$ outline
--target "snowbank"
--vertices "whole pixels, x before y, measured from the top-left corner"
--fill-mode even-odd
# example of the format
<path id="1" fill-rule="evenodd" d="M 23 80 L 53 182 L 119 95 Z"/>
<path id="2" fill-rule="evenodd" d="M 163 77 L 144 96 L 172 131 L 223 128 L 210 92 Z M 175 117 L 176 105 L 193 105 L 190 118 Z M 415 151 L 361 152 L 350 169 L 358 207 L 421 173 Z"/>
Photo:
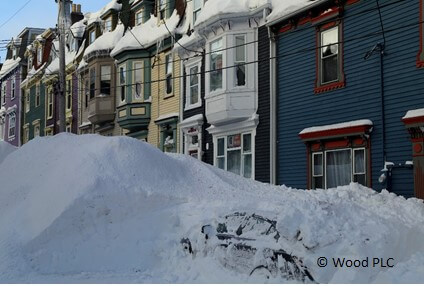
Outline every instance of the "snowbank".
<path id="1" fill-rule="evenodd" d="M 212 167 L 192 158 L 180 155 L 166 155 L 148 144 L 129 138 L 62 134 L 52 137 L 36 138 L 6 157 L 0 168 L 0 269 L 2 282 L 63 283 L 74 282 L 161 282 L 165 283 L 238 282 L 268 282 L 263 276 L 250 276 L 248 272 L 229 267 L 225 257 L 229 257 L 231 263 L 237 263 L 241 257 L 206 246 L 202 239 L 201 226 L 217 223 L 227 215 L 237 212 L 254 213 L 276 221 L 276 227 L 281 235 L 280 240 L 266 245 L 278 249 L 282 249 L 301 258 L 317 282 L 324 282 L 424 281 L 424 272 L 414 263 L 422 263 L 424 255 L 424 206 L 422 200 L 406 199 L 387 192 L 378 193 L 355 184 L 325 191 L 308 191 L 272 186 L 248 180 Z M 320 257 L 343 257 L 358 258 L 373 257 L 394 258 L 396 266 L 389 270 L 380 268 L 342 269 L 331 266 L 319 268 L 316 261 Z M 179 241 L 188 237 L 197 251 L 195 255 L 185 253 Z M 280 283 L 286 280 L 271 276 L 270 282 Z M 18 181 L 8 179 L 15 177 L 17 173 L 24 174 Z M 257 234 L 247 231 L 253 240 Z"/>
<path id="2" fill-rule="evenodd" d="M 16 147 L 6 142 L 2 141 L 0 141 L 0 165 L 4 159 L 11 153 L 16 150 Z"/>

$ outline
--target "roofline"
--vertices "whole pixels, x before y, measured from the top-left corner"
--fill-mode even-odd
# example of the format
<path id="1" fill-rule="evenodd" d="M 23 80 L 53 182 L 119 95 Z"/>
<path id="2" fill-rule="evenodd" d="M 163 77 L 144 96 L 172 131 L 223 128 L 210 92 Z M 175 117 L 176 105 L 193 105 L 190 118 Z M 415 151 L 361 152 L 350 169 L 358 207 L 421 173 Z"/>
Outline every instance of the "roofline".
<path id="1" fill-rule="evenodd" d="M 36 30 L 34 31 L 42 33 L 45 29 L 46 28 L 39 28 L 29 27 L 25 27 L 18 35 L 17 37 L 21 38 L 19 37 L 23 36 L 24 33 L 31 30 Z"/>
<path id="2" fill-rule="evenodd" d="M 274 20 L 267 23 L 266 24 L 267 27 L 273 26 L 279 23 L 289 19 L 297 15 L 305 12 L 309 10 L 327 2 L 330 2 L 330 0 L 318 0 L 313 4 L 311 4 L 304 7 L 300 9 L 294 11 L 284 16 Z"/>

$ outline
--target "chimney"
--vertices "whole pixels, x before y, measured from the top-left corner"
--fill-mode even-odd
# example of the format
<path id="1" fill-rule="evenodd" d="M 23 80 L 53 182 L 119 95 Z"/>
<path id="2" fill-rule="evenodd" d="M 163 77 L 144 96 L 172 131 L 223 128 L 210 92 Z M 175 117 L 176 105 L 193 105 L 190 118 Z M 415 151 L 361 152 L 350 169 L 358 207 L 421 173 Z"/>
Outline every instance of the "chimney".
<path id="1" fill-rule="evenodd" d="M 83 19 L 84 17 L 84 16 L 81 12 L 81 5 L 79 4 L 73 4 L 73 7 L 71 15 L 71 19 L 72 25 L 77 22 Z"/>

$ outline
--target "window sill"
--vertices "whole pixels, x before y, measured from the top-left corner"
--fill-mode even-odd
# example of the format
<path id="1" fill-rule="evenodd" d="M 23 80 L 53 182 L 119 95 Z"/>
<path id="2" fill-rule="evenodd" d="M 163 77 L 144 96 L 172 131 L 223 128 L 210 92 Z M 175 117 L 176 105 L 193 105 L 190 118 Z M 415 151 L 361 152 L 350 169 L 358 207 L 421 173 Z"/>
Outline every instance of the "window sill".
<path id="1" fill-rule="evenodd" d="M 424 68 L 424 61 L 421 61 L 417 60 L 416 65 L 417 68 Z"/>
<path id="2" fill-rule="evenodd" d="M 315 87 L 314 92 L 316 94 L 327 92 L 337 89 L 344 88 L 345 86 L 345 82 L 343 81 L 341 82 L 335 82 Z"/>
<path id="3" fill-rule="evenodd" d="M 174 93 L 170 93 L 172 94 L 166 94 L 163 99 L 166 99 L 174 97 Z"/>
<path id="4" fill-rule="evenodd" d="M 194 104 L 186 106 L 185 105 L 184 111 L 186 111 L 198 108 L 202 106 L 201 102 Z"/>

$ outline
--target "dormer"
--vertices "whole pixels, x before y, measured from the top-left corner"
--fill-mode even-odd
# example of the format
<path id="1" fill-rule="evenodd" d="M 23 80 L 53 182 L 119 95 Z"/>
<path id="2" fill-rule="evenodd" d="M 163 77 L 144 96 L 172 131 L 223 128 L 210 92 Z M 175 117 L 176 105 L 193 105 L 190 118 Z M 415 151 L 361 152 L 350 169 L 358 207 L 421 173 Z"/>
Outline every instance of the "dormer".
<path id="1" fill-rule="evenodd" d="M 101 12 L 100 17 L 102 21 L 102 31 L 103 35 L 104 33 L 113 31 L 116 27 L 118 23 L 118 13 L 119 11 L 117 7 L 113 6 L 109 7 L 106 7 L 102 14 Z"/>
<path id="2" fill-rule="evenodd" d="M 131 24 L 132 26 L 136 26 L 140 25 L 144 23 L 149 19 L 150 19 L 150 15 L 154 13 L 154 4 L 155 6 L 154 0 L 134 0 L 130 3 L 131 5 Z"/>

